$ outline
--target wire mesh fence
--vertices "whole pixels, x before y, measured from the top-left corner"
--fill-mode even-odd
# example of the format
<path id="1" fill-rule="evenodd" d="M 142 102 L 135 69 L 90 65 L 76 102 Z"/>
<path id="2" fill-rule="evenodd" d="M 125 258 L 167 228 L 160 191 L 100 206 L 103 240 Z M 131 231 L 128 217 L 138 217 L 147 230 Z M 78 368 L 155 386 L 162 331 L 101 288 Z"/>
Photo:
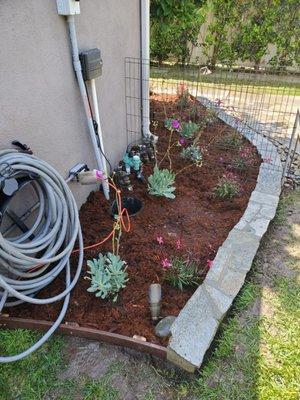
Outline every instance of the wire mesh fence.
<path id="1" fill-rule="evenodd" d="M 158 115 L 155 109 L 151 106 L 151 100 L 158 96 L 161 102 L 176 101 L 178 113 L 176 117 L 187 118 L 194 121 L 197 116 L 197 107 L 202 104 L 209 105 L 216 112 L 222 110 L 234 117 L 236 124 L 242 124 L 269 141 L 258 141 L 257 146 L 269 143 L 268 162 L 271 168 L 275 168 L 279 165 L 275 160 L 275 153 L 279 152 L 283 166 L 288 163 L 285 173 L 289 174 L 293 162 L 293 172 L 300 174 L 297 155 L 300 151 L 300 144 L 297 133 L 292 134 L 297 111 L 300 107 L 300 74 L 296 72 L 263 69 L 258 71 L 248 68 L 233 67 L 229 69 L 223 68 L 217 68 L 212 71 L 206 67 L 195 65 L 176 66 L 168 64 L 150 66 L 149 90 L 150 110 L 150 123 L 165 118 L 167 115 Z M 142 104 L 142 96 L 141 83 L 142 67 L 150 61 L 133 58 L 126 58 L 125 64 L 127 126 L 127 139 L 128 143 L 139 140 L 141 136 L 141 130 L 142 120 L 149 119 L 148 115 L 144 114 Z M 194 98 L 193 104 L 188 107 L 190 97 Z"/>

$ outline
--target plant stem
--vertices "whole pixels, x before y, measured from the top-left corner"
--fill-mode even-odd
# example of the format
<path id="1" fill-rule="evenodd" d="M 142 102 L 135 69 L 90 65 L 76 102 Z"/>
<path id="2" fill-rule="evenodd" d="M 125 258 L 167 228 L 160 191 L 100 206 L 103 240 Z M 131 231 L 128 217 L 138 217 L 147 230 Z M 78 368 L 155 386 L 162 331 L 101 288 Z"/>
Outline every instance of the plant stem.
<path id="1" fill-rule="evenodd" d="M 181 169 L 176 173 L 175 172 L 175 176 L 179 175 L 180 173 L 189 168 L 193 166 L 193 165 L 197 165 L 195 163 L 191 163 L 193 164 L 190 164 L 186 166 Z"/>

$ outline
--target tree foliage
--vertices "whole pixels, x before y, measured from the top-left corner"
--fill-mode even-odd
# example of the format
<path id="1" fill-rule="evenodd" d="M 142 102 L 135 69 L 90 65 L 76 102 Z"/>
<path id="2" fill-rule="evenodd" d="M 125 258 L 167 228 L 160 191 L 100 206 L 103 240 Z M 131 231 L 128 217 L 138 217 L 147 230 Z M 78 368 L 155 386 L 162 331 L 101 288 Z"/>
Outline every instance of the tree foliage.
<path id="1" fill-rule="evenodd" d="M 217 63 L 230 65 L 239 60 L 253 62 L 258 69 L 263 59 L 268 53 L 270 43 L 275 46 L 276 51 L 270 62 L 274 66 L 284 68 L 291 65 L 300 63 L 300 46 L 299 42 L 300 28 L 300 5 L 299 0 L 187 0 L 183 1 L 173 0 L 151 0 L 151 57 L 161 62 L 169 58 L 174 58 L 179 62 L 184 63 L 189 60 L 191 45 L 198 45 L 198 38 L 201 26 L 210 12 L 213 16 L 213 21 L 209 24 L 203 44 L 201 43 L 212 67 Z"/>
<path id="2" fill-rule="evenodd" d="M 210 63 L 214 66 L 217 62 L 231 64 L 237 60 L 253 62 L 256 68 L 258 68 L 263 58 L 267 53 L 269 44 L 276 45 L 276 54 L 271 61 L 274 66 L 287 66 L 299 61 L 299 42 L 296 37 L 299 37 L 299 0 L 209 0 L 207 3 L 207 10 L 211 12 L 214 17 L 213 21 L 208 28 L 208 32 L 205 39 L 206 48 L 213 49 L 211 55 L 208 50 L 206 53 L 210 59 Z"/>
<path id="3" fill-rule="evenodd" d="M 201 25 L 204 20 L 200 11 L 200 6 L 203 0 L 187 0 L 183 1 L 173 0 L 151 0 L 151 57 L 161 62 L 170 57 L 175 57 L 176 60 L 182 63 L 186 62 L 189 58 L 190 52 L 189 44 L 196 45 Z"/>

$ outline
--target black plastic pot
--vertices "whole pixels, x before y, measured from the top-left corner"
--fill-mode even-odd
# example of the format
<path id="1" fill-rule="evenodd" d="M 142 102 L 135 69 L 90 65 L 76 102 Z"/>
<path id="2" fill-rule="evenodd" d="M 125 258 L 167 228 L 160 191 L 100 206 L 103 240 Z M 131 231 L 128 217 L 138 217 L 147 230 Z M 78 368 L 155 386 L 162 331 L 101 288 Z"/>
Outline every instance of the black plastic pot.
<path id="1" fill-rule="evenodd" d="M 122 209 L 125 208 L 127 209 L 129 215 L 132 216 L 136 215 L 142 208 L 142 202 L 138 199 L 134 197 L 122 197 L 121 202 L 122 200 Z M 116 200 L 112 203 L 111 210 L 111 214 L 113 217 L 118 214 L 118 210 Z"/>

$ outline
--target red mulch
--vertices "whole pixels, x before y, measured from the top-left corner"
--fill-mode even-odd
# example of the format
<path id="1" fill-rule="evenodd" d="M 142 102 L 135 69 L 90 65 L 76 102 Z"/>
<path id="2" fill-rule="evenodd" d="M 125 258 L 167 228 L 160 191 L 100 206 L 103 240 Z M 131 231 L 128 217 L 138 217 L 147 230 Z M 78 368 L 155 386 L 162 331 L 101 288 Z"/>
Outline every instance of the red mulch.
<path id="1" fill-rule="evenodd" d="M 203 164 L 201 168 L 194 166 L 186 170 L 176 178 L 176 198 L 172 200 L 150 196 L 145 185 L 137 181 L 133 181 L 134 190 L 131 194 L 143 201 L 143 210 L 131 220 L 132 228 L 129 234 L 124 233 L 121 240 L 120 255 L 128 264 L 129 280 L 125 289 L 121 291 L 116 303 L 99 299 L 87 291 L 90 282 L 86 280 L 86 260 L 96 257 L 99 252 L 111 251 L 111 242 L 107 243 L 97 250 L 86 251 L 82 275 L 72 294 L 71 301 L 65 321 L 77 323 L 82 326 L 95 328 L 128 336 L 139 335 L 146 337 L 149 342 L 166 344 L 155 336 L 148 304 L 148 288 L 151 283 L 161 282 L 163 291 L 162 316 L 177 315 L 193 293 L 196 288 L 186 289 L 182 292 L 163 281 L 163 272 L 160 261 L 165 257 L 170 258 L 174 255 L 185 255 L 189 252 L 198 262 L 200 275 L 203 279 L 207 272 L 207 259 L 213 259 L 218 249 L 244 212 L 251 194 L 256 184 L 260 159 L 254 148 L 255 165 L 237 173 L 242 189 L 241 195 L 229 200 L 221 200 L 214 197 L 212 191 L 218 180 L 227 171 L 231 159 L 239 153 L 236 149 L 222 150 L 214 145 L 214 140 L 232 129 L 219 120 L 211 126 L 205 129 L 199 142 L 203 152 Z M 91 193 L 86 203 L 81 207 L 80 214 L 85 245 L 90 245 L 99 241 L 111 231 L 113 221 L 109 213 L 110 205 L 105 200 L 100 191 Z M 41 306 L 23 305 L 10 310 L 10 315 L 17 317 L 55 320 L 60 304 Z M 151 103 L 154 116 L 162 116 L 166 110 L 167 116 L 178 115 L 175 96 L 167 96 L 162 103 L 160 95 L 153 95 Z M 161 120 L 156 132 L 159 136 L 158 150 L 161 154 L 166 147 L 169 135 Z M 41 293 L 41 297 L 52 295 L 63 288 L 64 275 Z M 188 162 L 179 156 L 180 149 L 176 146 L 173 155 L 173 171 L 178 171 Z M 175 242 L 178 238 L 182 239 L 183 247 L 180 251 L 176 250 Z M 150 175 L 154 165 L 146 165 L 144 171 L 146 176 Z M 160 246 L 156 240 L 156 236 L 163 236 L 165 244 Z M 188 113 L 180 112 L 180 118 L 188 120 Z M 244 145 L 252 146 L 247 140 L 243 139 Z M 76 262 L 76 256 L 72 256 L 74 267 Z M 201 112 L 205 113 L 205 109 L 201 108 Z"/>

